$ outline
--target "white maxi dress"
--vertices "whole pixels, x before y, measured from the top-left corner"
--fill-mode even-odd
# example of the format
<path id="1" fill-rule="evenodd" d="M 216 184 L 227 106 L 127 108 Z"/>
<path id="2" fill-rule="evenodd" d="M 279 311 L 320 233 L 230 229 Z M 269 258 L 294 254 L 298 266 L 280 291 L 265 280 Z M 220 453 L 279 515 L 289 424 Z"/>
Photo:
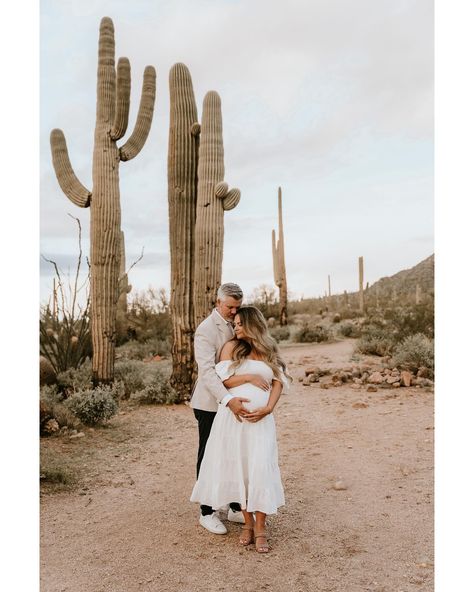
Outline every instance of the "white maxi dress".
<path id="1" fill-rule="evenodd" d="M 283 506 L 285 502 L 278 461 L 278 452 L 274 417 L 273 413 L 254 423 L 243 420 L 239 422 L 227 406 L 219 405 L 206 446 L 198 478 L 189 500 L 218 509 L 232 502 L 239 502 L 242 508 L 250 512 L 260 511 L 266 514 L 276 514 L 278 507 Z M 275 378 L 271 369 L 264 361 L 247 359 L 234 371 L 228 370 L 232 362 L 228 360 L 219 362 L 216 366 L 216 372 L 223 381 L 235 374 L 259 374 L 270 382 Z M 230 393 L 236 396 L 248 398 L 250 402 L 242 404 L 249 410 L 254 410 L 267 404 L 270 393 L 251 384 L 248 383 L 229 389 Z"/>

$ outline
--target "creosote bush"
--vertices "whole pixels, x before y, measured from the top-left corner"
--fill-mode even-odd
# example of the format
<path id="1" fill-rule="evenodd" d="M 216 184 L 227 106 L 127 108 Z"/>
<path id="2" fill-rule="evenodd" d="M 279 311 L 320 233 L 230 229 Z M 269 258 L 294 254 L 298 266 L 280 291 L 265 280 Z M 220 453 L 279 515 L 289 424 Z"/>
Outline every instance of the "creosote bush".
<path id="1" fill-rule="evenodd" d="M 428 369 L 432 377 L 434 373 L 434 341 L 423 334 L 419 333 L 407 337 L 400 343 L 395 348 L 393 356 L 393 361 L 395 365 L 414 371 L 423 366 Z"/>
<path id="2" fill-rule="evenodd" d="M 148 358 L 158 355 L 162 356 L 169 355 L 170 351 L 170 343 L 169 339 L 152 338 L 142 342 L 134 339 L 127 342 L 116 349 L 118 359 L 138 360 L 142 361 Z"/>
<path id="3" fill-rule="evenodd" d="M 288 327 L 286 326 L 282 326 L 284 327 L 277 327 L 270 329 L 270 333 L 271 335 L 277 342 L 278 343 L 282 341 L 286 341 L 290 339 L 290 331 Z"/>
<path id="4" fill-rule="evenodd" d="M 362 335 L 357 344 L 357 351 L 364 354 L 383 356 L 391 354 L 392 351 L 395 345 L 395 340 L 393 335 L 384 328 L 375 326 L 369 326 L 362 328 Z"/>
<path id="5" fill-rule="evenodd" d="M 353 323 L 348 322 L 339 324 L 338 330 L 339 334 L 344 337 L 351 337 L 355 338 L 361 336 L 361 331 L 359 326 Z"/>
<path id="6" fill-rule="evenodd" d="M 116 393 L 111 386 L 99 386 L 94 389 L 79 391 L 73 394 L 64 404 L 79 418 L 81 422 L 87 425 L 95 425 L 107 421 L 117 413 L 118 409 L 118 404 L 116 398 Z"/>
<path id="7" fill-rule="evenodd" d="M 321 325 L 311 325 L 305 322 L 302 327 L 295 333 L 294 337 L 294 341 L 300 343 L 308 343 L 328 341 L 332 335 L 329 329 Z"/>

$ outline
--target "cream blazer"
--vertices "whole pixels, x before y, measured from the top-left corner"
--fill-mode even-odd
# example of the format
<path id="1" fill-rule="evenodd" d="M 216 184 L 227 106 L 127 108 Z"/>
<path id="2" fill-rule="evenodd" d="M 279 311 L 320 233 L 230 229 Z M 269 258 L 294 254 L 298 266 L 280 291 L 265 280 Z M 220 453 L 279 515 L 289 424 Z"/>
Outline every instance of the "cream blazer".
<path id="1" fill-rule="evenodd" d="M 189 405 L 194 409 L 217 412 L 219 404 L 224 397 L 232 398 L 215 371 L 215 365 L 219 362 L 220 352 L 225 343 L 234 337 L 233 329 L 220 317 L 215 308 L 210 315 L 200 323 L 196 330 L 194 340 L 194 353 L 198 368 L 198 376 Z"/>

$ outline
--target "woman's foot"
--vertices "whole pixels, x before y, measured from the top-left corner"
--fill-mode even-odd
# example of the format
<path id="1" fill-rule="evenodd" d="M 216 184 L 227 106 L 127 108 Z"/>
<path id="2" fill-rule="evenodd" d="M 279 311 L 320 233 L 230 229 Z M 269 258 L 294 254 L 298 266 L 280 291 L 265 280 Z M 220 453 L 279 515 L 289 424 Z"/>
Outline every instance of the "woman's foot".
<path id="1" fill-rule="evenodd" d="M 247 546 L 253 542 L 254 542 L 254 533 L 253 526 L 251 525 L 247 525 L 247 524 L 242 527 L 240 536 L 239 541 L 240 545 L 245 546 Z"/>
<path id="2" fill-rule="evenodd" d="M 267 536 L 265 531 L 261 531 L 263 532 L 255 532 L 255 548 L 258 553 L 268 553 L 270 550 L 270 548 L 267 541 Z"/>

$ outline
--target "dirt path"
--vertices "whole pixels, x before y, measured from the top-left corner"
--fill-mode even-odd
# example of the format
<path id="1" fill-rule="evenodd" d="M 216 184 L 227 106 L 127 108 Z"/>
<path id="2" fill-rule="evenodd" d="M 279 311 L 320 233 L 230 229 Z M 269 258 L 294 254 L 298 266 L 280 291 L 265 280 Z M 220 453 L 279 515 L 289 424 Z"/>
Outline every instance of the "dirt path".
<path id="1" fill-rule="evenodd" d="M 287 503 L 277 516 L 268 518 L 273 550 L 267 557 L 238 547 L 238 526 L 230 523 L 228 536 L 212 535 L 198 525 L 198 507 L 188 501 L 194 480 L 197 433 L 195 418 L 187 406 L 136 408 L 113 420 L 111 429 L 128 428 L 128 435 L 113 446 L 104 446 L 103 456 L 78 491 L 41 496 L 41 592 L 143 592 L 209 591 L 330 592 L 403 592 L 433 590 L 433 394 L 422 389 L 400 388 L 369 393 L 345 386 L 324 390 L 317 384 L 305 387 L 295 379 L 292 394 L 281 398 L 276 415 L 282 476 Z M 328 345 L 294 346 L 283 350 L 294 376 L 310 364 L 346 366 L 353 350 L 350 340 Z M 67 445 L 85 447 L 101 434 L 96 430 Z M 333 483 L 341 478 L 347 486 L 347 490 L 333 490 Z"/>

